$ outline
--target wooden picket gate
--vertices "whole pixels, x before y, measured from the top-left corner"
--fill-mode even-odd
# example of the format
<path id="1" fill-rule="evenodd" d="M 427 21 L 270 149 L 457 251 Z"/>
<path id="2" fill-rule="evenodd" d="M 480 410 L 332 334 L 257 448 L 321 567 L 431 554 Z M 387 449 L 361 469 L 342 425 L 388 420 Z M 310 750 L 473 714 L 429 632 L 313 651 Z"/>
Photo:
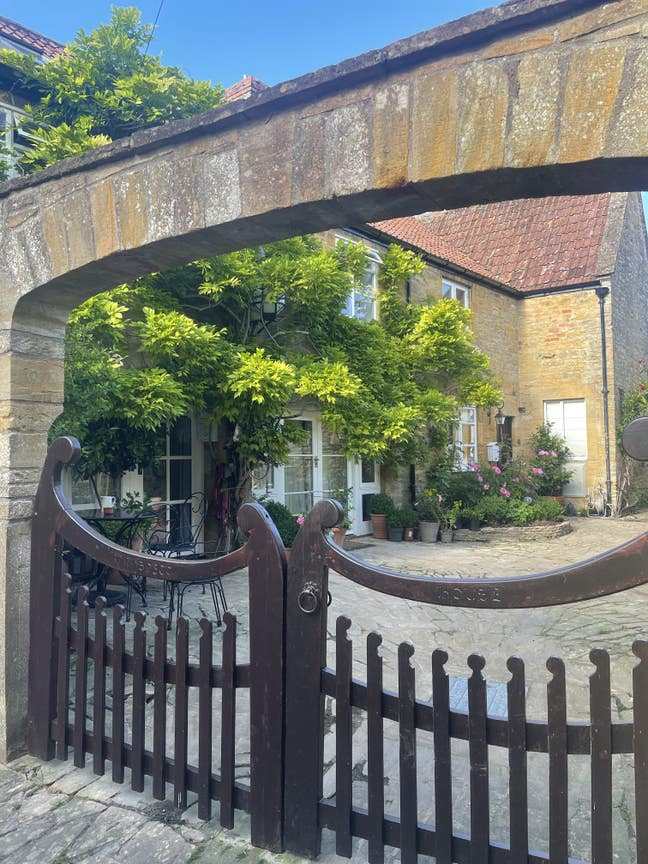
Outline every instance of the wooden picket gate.
<path id="1" fill-rule="evenodd" d="M 328 568 L 371 591 L 428 603 L 475 608 L 526 608 L 567 603 L 617 592 L 648 582 L 648 534 L 587 562 L 547 573 L 508 579 L 452 579 L 403 575 L 368 566 L 332 543 L 326 533 L 341 517 L 336 502 L 323 501 L 310 512 L 293 546 L 289 566 L 276 530 L 259 504 L 242 507 L 239 521 L 249 540 L 242 549 L 216 560 L 182 562 L 145 555 L 113 545 L 84 524 L 65 502 L 60 485 L 61 466 L 77 458 L 78 443 L 66 437 L 50 447 L 37 498 L 33 529 L 29 728 L 29 752 L 43 759 L 68 758 L 70 746 L 79 767 L 90 753 L 94 772 L 102 775 L 109 760 L 114 782 L 123 782 L 128 767 L 132 789 L 141 790 L 148 775 L 156 798 L 172 797 L 178 807 L 186 806 L 188 791 L 197 795 L 200 818 L 210 819 L 213 799 L 219 801 L 220 823 L 231 828 L 235 808 L 249 812 L 252 844 L 274 851 L 286 850 L 315 859 L 320 852 L 322 828 L 334 830 L 338 855 L 351 857 L 354 837 L 367 839 L 369 864 L 384 862 L 386 846 L 399 848 L 402 862 L 413 864 L 422 853 L 442 864 L 457 862 L 508 864 L 574 861 L 569 857 L 568 768 L 570 755 L 590 757 L 592 864 L 613 864 L 612 765 L 616 754 L 630 754 L 633 759 L 636 814 L 648 813 L 648 642 L 637 640 L 632 648 L 639 661 L 633 672 L 633 716 L 631 722 L 612 722 L 609 655 L 601 648 L 591 651 L 590 722 L 568 722 L 564 663 L 550 657 L 546 723 L 527 719 L 524 664 L 517 656 L 508 660 L 507 716 L 488 717 L 482 655 L 469 656 L 468 711 L 451 709 L 445 651 L 438 649 L 432 655 L 432 699 L 417 700 L 410 642 L 398 646 L 398 692 L 384 689 L 379 633 L 367 636 L 367 683 L 352 678 L 351 621 L 344 615 L 336 621 L 335 670 L 326 665 Z M 74 611 L 68 579 L 61 571 L 62 541 L 121 571 L 174 582 L 206 580 L 247 567 L 249 572 L 249 662 L 237 661 L 236 619 L 227 614 L 220 663 L 214 664 L 212 623 L 203 619 L 195 662 L 190 659 L 189 623 L 180 617 L 172 646 L 167 644 L 166 619 L 158 617 L 149 653 L 144 614 L 136 613 L 134 627 L 126 629 L 121 607 L 114 608 L 110 640 L 106 611 L 100 598 L 91 613 L 81 588 Z M 548 772 L 549 837 L 546 851 L 529 850 L 527 754 L 546 753 Z M 502 748 L 509 753 L 509 843 L 492 840 L 489 831 L 489 748 Z M 470 834 L 459 833 L 453 823 L 452 740 L 468 742 Z M 384 812 L 385 720 L 398 725 L 399 813 Z M 250 783 L 235 782 L 236 695 L 249 691 Z M 366 735 L 368 796 L 365 807 L 353 801 L 354 710 L 361 712 Z M 333 796 L 322 797 L 326 698 L 335 702 L 335 788 Z M 422 822 L 416 786 L 422 771 L 433 776 L 434 824 Z M 648 863 L 648 821 L 638 816 L 636 827 L 636 861 Z M 416 755 L 421 735 L 431 736 L 433 759 L 426 765 Z M 197 707 L 197 729 L 190 728 L 188 705 L 193 698 Z M 124 680 L 132 685 L 132 703 L 126 716 Z M 168 688 L 173 690 L 172 723 L 167 714 Z M 88 681 L 92 688 L 92 718 L 88 721 Z M 145 714 L 150 712 L 149 750 L 146 746 Z M 111 711 L 107 705 L 107 677 L 110 681 Z"/>

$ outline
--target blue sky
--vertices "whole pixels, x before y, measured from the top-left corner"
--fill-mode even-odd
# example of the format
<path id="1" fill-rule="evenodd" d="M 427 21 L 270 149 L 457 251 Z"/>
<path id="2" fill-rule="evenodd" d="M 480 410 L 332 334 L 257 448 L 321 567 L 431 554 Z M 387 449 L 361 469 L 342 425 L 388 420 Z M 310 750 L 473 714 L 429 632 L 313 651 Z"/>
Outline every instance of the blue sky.
<path id="1" fill-rule="evenodd" d="M 192 77 L 229 85 L 246 74 L 252 74 L 272 85 L 340 61 L 478 10 L 489 4 L 481 0 L 455 0 L 451 3 L 414 0 L 398 3 L 393 0 L 356 0 L 352 3 L 335 0 L 319 3 L 290 0 L 222 2 L 203 0 L 164 0 L 151 52 L 161 53 L 165 63 L 179 66 Z M 61 42 L 71 41 L 80 27 L 88 31 L 110 18 L 110 0 L 87 0 L 75 3 L 65 0 L 3 0 L 0 13 Z M 144 21 L 153 23 L 160 0 L 143 0 L 139 3 L 118 3 L 114 5 L 135 5 L 141 10 Z"/>

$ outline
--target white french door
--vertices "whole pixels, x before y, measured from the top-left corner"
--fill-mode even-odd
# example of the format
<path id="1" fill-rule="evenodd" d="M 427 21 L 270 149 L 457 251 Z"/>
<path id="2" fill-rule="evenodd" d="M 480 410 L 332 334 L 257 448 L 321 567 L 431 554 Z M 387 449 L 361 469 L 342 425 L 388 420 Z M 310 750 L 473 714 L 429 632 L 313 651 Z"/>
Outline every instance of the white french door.
<path id="1" fill-rule="evenodd" d="M 378 466 L 373 462 L 352 463 L 343 455 L 337 436 L 324 427 L 316 414 L 289 420 L 284 422 L 298 424 L 304 432 L 304 440 L 293 445 L 285 465 L 276 473 L 284 475 L 276 478 L 273 496 L 283 501 L 293 514 L 307 513 L 316 501 L 330 497 L 344 498 L 348 493 L 350 506 L 351 530 L 356 534 L 364 534 L 370 531 L 368 503 L 371 495 L 380 490 Z"/>

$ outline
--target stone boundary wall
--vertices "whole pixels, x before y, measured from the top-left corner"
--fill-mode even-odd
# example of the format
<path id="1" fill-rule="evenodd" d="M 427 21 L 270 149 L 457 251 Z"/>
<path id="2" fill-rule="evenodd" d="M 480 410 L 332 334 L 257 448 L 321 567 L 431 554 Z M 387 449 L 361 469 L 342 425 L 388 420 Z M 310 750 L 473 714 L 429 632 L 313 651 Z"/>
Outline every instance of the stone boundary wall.
<path id="1" fill-rule="evenodd" d="M 497 541 L 530 542 L 539 540 L 556 539 L 571 533 L 574 529 L 569 521 L 558 523 L 540 523 L 522 527 L 512 526 L 484 527 L 478 531 L 472 531 L 468 529 L 459 529 L 454 531 L 454 540 L 459 541 L 486 542 Z"/>

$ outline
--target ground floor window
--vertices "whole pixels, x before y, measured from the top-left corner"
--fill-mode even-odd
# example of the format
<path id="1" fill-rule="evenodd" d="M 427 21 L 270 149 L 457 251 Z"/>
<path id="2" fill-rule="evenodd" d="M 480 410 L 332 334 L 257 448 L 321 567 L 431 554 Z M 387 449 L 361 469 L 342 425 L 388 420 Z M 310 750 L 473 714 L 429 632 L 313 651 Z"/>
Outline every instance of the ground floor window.
<path id="1" fill-rule="evenodd" d="M 585 472 L 587 457 L 587 436 L 586 405 L 584 399 L 571 399 L 567 400 L 548 400 L 544 402 L 544 422 L 551 426 L 554 433 L 561 436 L 571 451 L 570 461 L 566 464 L 566 468 L 572 472 L 572 476 L 568 484 L 563 489 L 565 495 L 577 497 L 584 497 L 587 493 L 587 486 Z"/>
<path id="2" fill-rule="evenodd" d="M 470 462 L 477 462 L 477 412 L 475 406 L 467 406 L 460 409 L 459 422 L 454 426 L 452 442 L 454 450 L 455 459 L 458 470 L 467 470 Z"/>

